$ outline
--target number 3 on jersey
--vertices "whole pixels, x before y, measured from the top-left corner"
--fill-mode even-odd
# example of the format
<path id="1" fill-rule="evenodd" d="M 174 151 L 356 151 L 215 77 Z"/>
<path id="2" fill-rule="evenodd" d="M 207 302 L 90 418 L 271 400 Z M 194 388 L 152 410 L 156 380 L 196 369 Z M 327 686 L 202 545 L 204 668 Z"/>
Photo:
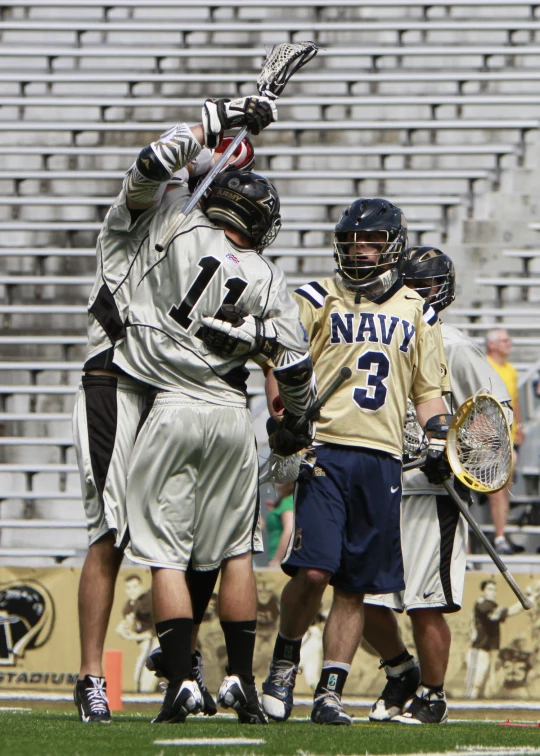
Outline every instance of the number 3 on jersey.
<path id="1" fill-rule="evenodd" d="M 385 404 L 388 389 L 384 381 L 388 378 L 390 371 L 390 366 L 388 358 L 383 352 L 373 351 L 368 351 L 361 355 L 357 362 L 357 370 L 367 372 L 366 386 L 369 388 L 355 388 L 353 394 L 354 401 L 363 409 L 373 411 L 379 410 Z"/>

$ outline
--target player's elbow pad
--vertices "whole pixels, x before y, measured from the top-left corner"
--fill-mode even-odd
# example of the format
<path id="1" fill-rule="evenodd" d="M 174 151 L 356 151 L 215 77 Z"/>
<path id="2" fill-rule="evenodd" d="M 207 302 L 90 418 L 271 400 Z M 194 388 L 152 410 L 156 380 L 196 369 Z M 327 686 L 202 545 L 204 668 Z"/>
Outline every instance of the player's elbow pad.
<path id="1" fill-rule="evenodd" d="M 287 355 L 281 352 L 274 358 L 275 365 L 274 375 L 278 383 L 279 392 L 286 409 L 293 415 L 303 415 L 314 402 L 317 396 L 316 380 L 311 357 L 308 352 L 302 355 L 288 351 Z"/>
<path id="2" fill-rule="evenodd" d="M 197 158 L 202 149 L 200 144 L 186 124 L 177 124 L 164 133 L 154 142 L 141 150 L 136 161 L 128 173 L 126 190 L 129 197 L 136 202 L 146 204 L 159 200 L 165 183 L 169 181 L 175 172 Z"/>

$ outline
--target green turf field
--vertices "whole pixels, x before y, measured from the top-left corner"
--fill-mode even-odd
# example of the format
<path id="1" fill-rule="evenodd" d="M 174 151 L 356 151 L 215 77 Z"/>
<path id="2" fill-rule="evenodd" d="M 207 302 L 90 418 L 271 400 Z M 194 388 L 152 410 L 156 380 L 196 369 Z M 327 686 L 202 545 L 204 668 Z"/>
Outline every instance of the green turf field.
<path id="1" fill-rule="evenodd" d="M 150 725 L 150 712 L 118 714 L 111 725 L 82 725 L 73 710 L 43 709 L 13 712 L 0 709 L 0 755 L 7 756 L 164 756 L 176 754 L 204 756 L 228 754 L 237 756 L 258 755 L 308 756 L 332 754 L 396 754 L 457 752 L 467 756 L 474 752 L 469 746 L 480 746 L 484 754 L 540 754 L 540 728 L 512 728 L 482 721 L 460 722 L 439 726 L 373 725 L 361 722 L 349 727 L 322 727 L 303 721 L 263 726 L 240 726 L 234 719 L 218 717 L 213 719 L 189 718 L 185 724 L 169 725 Z M 154 742 L 180 738 L 236 738 L 263 739 L 265 745 L 181 746 L 159 745 Z"/>

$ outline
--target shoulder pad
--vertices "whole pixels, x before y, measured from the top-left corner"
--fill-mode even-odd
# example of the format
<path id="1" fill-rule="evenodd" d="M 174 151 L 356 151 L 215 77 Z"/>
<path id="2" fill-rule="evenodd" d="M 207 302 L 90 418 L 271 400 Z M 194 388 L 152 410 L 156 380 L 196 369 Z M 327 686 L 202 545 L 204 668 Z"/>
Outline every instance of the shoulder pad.
<path id="1" fill-rule="evenodd" d="M 322 308 L 324 304 L 324 300 L 329 293 L 317 282 L 315 281 L 304 285 L 293 292 L 309 301 L 316 309 Z"/>

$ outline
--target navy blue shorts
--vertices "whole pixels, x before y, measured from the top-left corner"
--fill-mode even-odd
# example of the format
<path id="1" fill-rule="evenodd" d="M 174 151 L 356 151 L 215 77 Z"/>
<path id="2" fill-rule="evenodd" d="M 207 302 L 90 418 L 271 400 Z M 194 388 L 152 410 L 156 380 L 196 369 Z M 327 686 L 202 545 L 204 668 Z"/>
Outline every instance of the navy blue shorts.
<path id="1" fill-rule="evenodd" d="M 361 593 L 388 593 L 404 590 L 403 567 L 400 538 L 401 462 L 388 454 L 364 448 L 326 444 L 315 448 L 316 464 L 312 466 L 303 463 L 295 492 L 295 529 L 290 556 L 281 566 L 287 575 L 294 575 L 299 568 L 314 568 L 332 573 L 331 584 L 345 591 Z"/>

